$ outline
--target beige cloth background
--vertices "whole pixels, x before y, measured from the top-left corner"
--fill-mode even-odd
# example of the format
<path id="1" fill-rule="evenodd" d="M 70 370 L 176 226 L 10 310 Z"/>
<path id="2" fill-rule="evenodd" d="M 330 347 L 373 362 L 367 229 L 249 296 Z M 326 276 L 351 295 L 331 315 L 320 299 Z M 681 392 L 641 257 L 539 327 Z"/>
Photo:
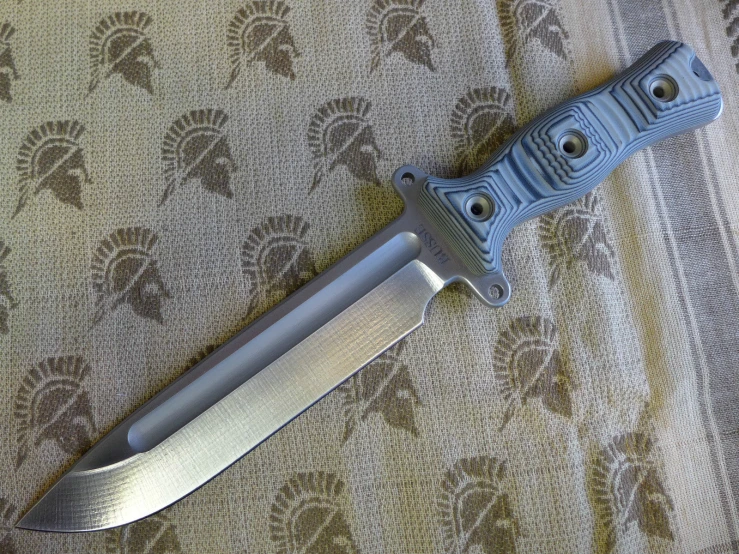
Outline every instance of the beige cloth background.
<path id="1" fill-rule="evenodd" d="M 739 420 L 737 367 L 739 160 L 739 5 L 731 1 L 643 0 L 397 0 L 256 2 L 175 0 L 52 0 L 3 0 L 0 14 L 0 551 L 18 553 L 136 553 L 275 552 L 284 553 L 733 552 L 739 550 Z M 410 162 L 436 175 L 455 176 L 477 167 L 509 133 L 549 106 L 603 82 L 665 37 L 691 43 L 722 86 L 727 108 L 718 123 L 635 154 L 586 199 L 516 229 L 506 243 L 504 265 L 514 285 L 514 298 L 504 309 L 488 310 L 459 287 L 444 291 L 429 305 L 426 325 L 218 478 L 162 513 L 123 529 L 76 535 L 42 534 L 12 529 L 19 516 L 92 442 L 243 324 L 393 219 L 402 208 L 388 180 L 395 167 Z"/>

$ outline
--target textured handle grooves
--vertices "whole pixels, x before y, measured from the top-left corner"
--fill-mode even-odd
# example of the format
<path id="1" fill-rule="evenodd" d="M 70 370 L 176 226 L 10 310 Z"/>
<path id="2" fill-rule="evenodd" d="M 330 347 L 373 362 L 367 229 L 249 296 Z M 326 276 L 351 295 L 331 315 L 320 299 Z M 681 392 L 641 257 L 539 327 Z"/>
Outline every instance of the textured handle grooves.
<path id="1" fill-rule="evenodd" d="M 475 173 L 464 178 L 448 180 L 429 176 L 418 199 L 420 209 L 440 230 L 472 272 L 479 274 L 502 273 L 501 252 L 504 239 L 515 225 L 574 201 L 594 188 L 629 155 L 662 139 L 705 125 L 720 115 L 723 105 L 719 87 L 690 47 L 681 43 L 666 41 L 658 44 L 619 76 L 602 86 L 553 108 L 514 134 L 486 164 Z M 469 198 L 479 196 L 490 198 L 495 204 L 493 215 L 485 221 L 476 221 L 469 212 Z M 575 145 L 575 152 L 565 152 Z"/>

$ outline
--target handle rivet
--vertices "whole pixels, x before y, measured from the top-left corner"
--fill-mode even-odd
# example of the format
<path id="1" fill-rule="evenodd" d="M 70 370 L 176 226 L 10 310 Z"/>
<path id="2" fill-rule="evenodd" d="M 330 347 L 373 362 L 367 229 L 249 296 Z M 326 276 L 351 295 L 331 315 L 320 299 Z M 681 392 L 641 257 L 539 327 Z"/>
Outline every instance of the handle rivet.
<path id="1" fill-rule="evenodd" d="M 585 136 L 577 130 L 572 129 L 564 132 L 560 137 L 558 141 L 558 149 L 563 155 L 569 158 L 577 158 L 582 156 L 588 150 L 588 142 Z"/>
<path id="2" fill-rule="evenodd" d="M 678 87 L 676 82 L 671 78 L 665 75 L 654 78 L 649 85 L 649 91 L 651 96 L 656 100 L 660 102 L 669 102 L 674 100 L 678 94 Z"/>
<path id="3" fill-rule="evenodd" d="M 415 180 L 415 176 L 410 172 L 405 172 L 401 177 L 401 182 L 406 186 L 410 186 L 414 184 Z"/>
<path id="4" fill-rule="evenodd" d="M 464 203 L 465 212 L 470 219 L 480 222 L 490 219 L 495 211 L 495 205 L 492 199 L 484 193 L 475 193 L 466 199 Z"/>

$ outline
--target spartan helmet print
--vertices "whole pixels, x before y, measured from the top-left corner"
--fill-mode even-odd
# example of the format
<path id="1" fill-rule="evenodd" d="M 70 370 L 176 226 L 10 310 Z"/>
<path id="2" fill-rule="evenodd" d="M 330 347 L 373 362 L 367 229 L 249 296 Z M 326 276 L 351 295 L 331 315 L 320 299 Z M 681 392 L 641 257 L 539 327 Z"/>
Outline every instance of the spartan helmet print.
<path id="1" fill-rule="evenodd" d="M 88 95 L 97 88 L 101 81 L 117 74 L 130 84 L 141 88 L 152 94 L 152 79 L 153 69 L 158 67 L 151 42 L 145 32 L 152 21 L 151 17 L 145 13 L 136 11 L 114 13 L 101 20 L 95 28 L 90 37 L 91 69 L 91 80 L 88 91 Z"/>
<path id="2" fill-rule="evenodd" d="M 570 372 L 560 354 L 557 344 L 557 330 L 554 324 L 546 318 L 537 317 L 520 317 L 512 321 L 508 329 L 500 334 L 494 352 L 494 368 L 496 383 L 507 405 L 502 426 L 506 425 L 518 407 L 525 405 L 528 399 L 539 397 L 544 407 L 557 414 L 570 418 L 572 413 Z"/>
<path id="3" fill-rule="evenodd" d="M 279 491 L 271 507 L 270 520 L 270 538 L 275 543 L 277 554 L 358 554 L 358 549 L 354 542 L 352 534 L 341 507 L 341 498 L 345 484 L 333 474 L 321 472 L 297 473 Z"/>
<path id="4" fill-rule="evenodd" d="M 29 454 L 32 448 L 36 448 L 45 442 L 53 442 L 65 453 L 73 456 L 89 448 L 93 439 L 97 432 L 90 399 L 87 392 L 83 387 L 83 382 L 90 372 L 90 366 L 82 357 L 69 357 L 49 358 L 32 367 L 24 378 L 17 394 L 14 405 L 14 415 L 17 425 L 17 436 L 18 450 L 16 460 L 16 468 L 20 467 Z"/>
<path id="5" fill-rule="evenodd" d="M 300 216 L 283 215 L 276 217 L 269 217 L 258 226 L 252 229 L 241 249 L 242 267 L 250 300 L 248 315 L 252 314 L 257 308 L 265 308 L 286 296 L 312 278 L 316 273 L 315 263 L 305 237 L 310 226 Z"/>
<path id="6" fill-rule="evenodd" d="M 239 76 L 243 64 L 250 64 L 256 62 L 264 62 L 266 69 L 274 73 L 294 80 L 296 76 L 293 69 L 293 60 L 300 55 L 296 47 L 286 18 L 291 9 L 283 2 L 274 0 L 256 0 L 247 4 L 237 12 L 229 25 L 227 33 L 227 41 L 231 66 L 231 76 L 226 88 L 230 87 Z"/>
<path id="7" fill-rule="evenodd" d="M 510 96 L 504 89 L 493 87 L 471 89 L 465 96 L 459 98 L 452 115 L 451 133 L 456 145 L 456 149 L 460 165 L 460 170 L 464 173 L 469 173 L 479 168 L 514 131 L 514 120 L 512 112 L 509 106 Z"/>
<path id="8" fill-rule="evenodd" d="M 344 165 L 356 179 L 381 185 L 377 174 L 377 162 L 381 154 L 376 142 L 373 129 L 367 117 L 372 104 L 363 98 L 351 97 L 352 98 L 335 99 L 321 106 L 311 120 L 308 133 L 308 142 L 313 155 L 315 171 L 311 192 L 317 187 L 325 175 L 332 171 L 339 165 Z"/>
<path id="9" fill-rule="evenodd" d="M 664 486 L 660 474 L 660 467 L 656 449 L 648 433 L 633 432 L 617 436 L 603 448 L 594 461 L 590 474 L 593 506 L 600 532 L 603 537 L 607 552 L 613 551 L 618 533 L 626 533 L 635 522 L 642 533 L 671 541 L 675 540 L 670 525 L 669 513 L 674 511 L 673 503 Z"/>
<path id="10" fill-rule="evenodd" d="M 549 283 L 550 287 L 555 286 L 560 280 L 563 272 L 571 267 L 577 262 L 583 262 L 591 273 L 613 280 L 612 262 L 614 254 L 607 234 L 604 220 L 599 207 L 598 197 L 595 192 L 591 192 L 578 201 L 563 208 L 542 216 L 539 222 L 539 230 L 542 243 L 550 258 L 551 269 Z"/>
<path id="11" fill-rule="evenodd" d="M 138 227 L 117 230 L 101 241 L 93 256 L 92 271 L 93 288 L 98 295 L 97 302 L 97 311 L 92 324 L 98 324 L 106 314 L 127 303 L 134 313 L 162 324 L 163 320 L 161 312 L 162 301 L 170 296 L 165 287 L 152 251 L 158 236 L 149 229 Z"/>
<path id="12" fill-rule="evenodd" d="M 14 28 L 10 23 L 6 22 L 0 25 L 0 101 L 8 102 L 12 102 L 11 87 L 11 83 L 19 78 L 12 53 L 10 41 L 15 32 Z"/>
<path id="13" fill-rule="evenodd" d="M 481 456 L 458 461 L 447 473 L 441 484 L 441 491 L 438 506 L 445 551 L 451 554 L 462 554 L 470 552 L 479 552 L 483 554 L 516 553 L 515 540 L 520 534 L 517 521 L 514 517 L 506 490 L 507 482 L 505 465 L 494 458 Z"/>
<path id="14" fill-rule="evenodd" d="M 14 542 L 12 538 L 12 533 L 15 526 L 15 506 L 4 498 L 0 497 L 0 551 L 4 554 L 16 554 L 16 550 Z"/>
<path id="15" fill-rule="evenodd" d="M 368 33 L 371 39 L 371 72 L 377 69 L 385 58 L 389 57 L 394 53 L 401 53 L 409 61 L 416 64 L 425 66 L 435 72 L 431 57 L 431 51 L 435 46 L 435 42 L 430 32 L 426 18 L 421 13 L 421 8 L 425 0 L 375 0 L 368 14 L 366 25 Z"/>
<path id="16" fill-rule="evenodd" d="M 508 65 L 521 48 L 535 38 L 542 46 L 555 55 L 566 61 L 568 57 L 566 42 L 569 36 L 563 25 L 557 12 L 560 0 L 498 0 L 498 9 L 504 41 L 507 47 L 506 56 Z"/>
<path id="17" fill-rule="evenodd" d="M 191 369 L 193 367 L 208 356 L 218 348 L 218 345 L 213 344 L 209 344 L 204 348 L 198 351 L 193 357 L 189 359 L 186 365 L 185 370 Z"/>
<path id="18" fill-rule="evenodd" d="M 79 144 L 79 140 L 85 129 L 78 121 L 66 121 L 48 122 L 29 132 L 18 151 L 16 167 L 20 177 L 19 185 L 20 193 L 19 200 L 13 217 L 17 216 L 26 205 L 32 193 L 36 196 L 44 190 L 48 190 L 61 202 L 83 210 L 81 195 L 82 187 L 91 183 L 85 162 L 83 150 Z"/>
<path id="19" fill-rule="evenodd" d="M 732 38 L 731 53 L 734 58 L 739 58 L 739 5 L 733 0 L 719 0 L 723 4 L 722 13 L 724 19 L 728 24 L 725 30 L 727 37 Z M 739 72 L 739 62 L 734 65 L 738 74 Z"/>
<path id="20" fill-rule="evenodd" d="M 392 427 L 405 430 L 414 436 L 418 436 L 414 415 L 414 408 L 419 402 L 418 394 L 412 380 L 408 367 L 400 361 L 399 357 L 404 346 L 403 341 L 386 352 L 339 388 L 343 397 L 343 409 L 346 420 L 343 440 L 344 444 L 350 437 L 360 421 L 365 421 L 373 413 L 381 414 L 386 423 Z"/>
<path id="21" fill-rule="evenodd" d="M 180 554 L 182 550 L 177 536 L 175 527 L 165 513 L 161 512 L 140 521 L 105 532 L 106 554 Z"/>
<path id="22" fill-rule="evenodd" d="M 7 271 L 4 265 L 5 260 L 11 252 L 11 249 L 0 239 L 0 334 L 6 334 L 10 331 L 8 322 L 10 313 L 17 305 L 17 303 L 13 296 L 7 274 Z"/>
<path id="23" fill-rule="evenodd" d="M 236 169 L 227 138 L 222 129 L 229 118 L 223 111 L 209 109 L 189 112 L 178 119 L 171 125 L 164 138 L 162 151 L 166 188 L 160 203 L 161 206 L 175 191 L 190 181 L 197 180 L 205 190 L 218 194 L 226 198 L 233 198 L 233 192 L 230 185 L 231 176 Z"/>

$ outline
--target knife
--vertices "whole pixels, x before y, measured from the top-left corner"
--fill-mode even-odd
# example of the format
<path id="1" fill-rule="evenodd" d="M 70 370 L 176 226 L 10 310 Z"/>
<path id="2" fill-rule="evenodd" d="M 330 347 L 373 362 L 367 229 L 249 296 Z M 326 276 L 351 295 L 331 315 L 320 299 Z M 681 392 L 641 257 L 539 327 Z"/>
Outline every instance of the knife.
<path id="1" fill-rule="evenodd" d="M 464 282 L 487 306 L 504 306 L 512 292 L 501 265 L 502 242 L 515 225 L 569 203 L 588 193 L 630 154 L 665 138 L 705 125 L 720 116 L 724 104 L 717 84 L 689 45 L 667 40 L 654 47 L 619 76 L 604 85 L 553 108 L 518 131 L 474 174 L 451 180 L 434 177 L 413 166 L 402 166 L 391 179 L 406 208 L 399 218 L 229 340 L 128 417 L 90 449 L 19 521 L 20 528 L 65 532 L 99 530 L 126 524 L 150 515 L 183 498 L 219 474 L 382 353 L 423 324 L 425 307 L 433 296 L 451 282 Z"/>

